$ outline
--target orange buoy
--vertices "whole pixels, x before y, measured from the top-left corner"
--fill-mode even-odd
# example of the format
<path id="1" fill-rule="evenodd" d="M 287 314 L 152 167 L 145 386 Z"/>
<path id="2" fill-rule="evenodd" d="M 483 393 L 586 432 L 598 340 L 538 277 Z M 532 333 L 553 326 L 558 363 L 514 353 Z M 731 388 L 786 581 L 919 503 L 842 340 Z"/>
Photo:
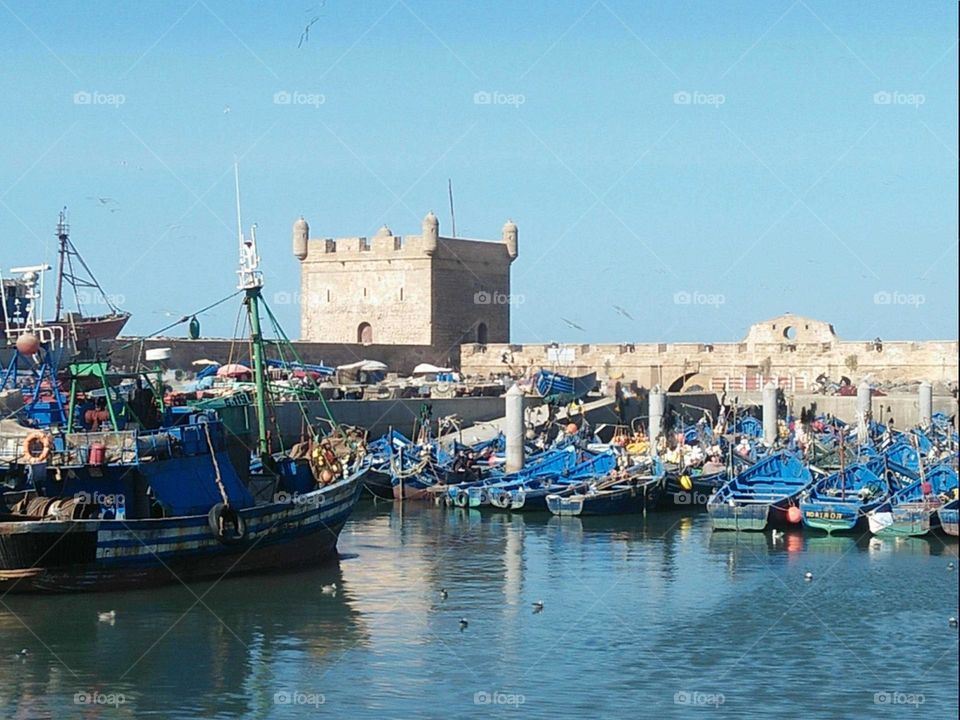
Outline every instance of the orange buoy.
<path id="1" fill-rule="evenodd" d="M 17 338 L 16 343 L 16 348 L 22 355 L 34 355 L 40 350 L 40 342 L 36 335 L 29 333 L 24 333 Z"/>
<path id="2" fill-rule="evenodd" d="M 790 506 L 787 511 L 787 518 L 790 523 L 795 524 L 799 524 L 802 520 L 802 515 L 800 509 L 796 506 Z"/>
<path id="3" fill-rule="evenodd" d="M 578 426 L 574 423 L 569 423 L 566 427 L 566 433 L 572 435 L 578 433 Z"/>

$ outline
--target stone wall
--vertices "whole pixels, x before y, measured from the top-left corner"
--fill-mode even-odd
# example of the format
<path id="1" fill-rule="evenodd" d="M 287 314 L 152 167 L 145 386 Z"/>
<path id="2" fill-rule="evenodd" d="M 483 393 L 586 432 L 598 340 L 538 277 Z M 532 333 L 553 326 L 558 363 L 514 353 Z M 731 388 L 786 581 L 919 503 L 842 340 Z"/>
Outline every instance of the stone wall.
<path id="1" fill-rule="evenodd" d="M 396 236 L 385 226 L 373 238 L 355 237 L 309 239 L 295 251 L 301 263 L 301 283 L 298 301 L 301 307 L 301 339 L 314 342 L 354 343 L 361 340 L 361 325 L 369 324 L 374 343 L 429 345 L 451 349 L 468 340 L 505 343 L 509 338 L 510 248 L 507 243 L 423 235 Z"/>
<path id="2" fill-rule="evenodd" d="M 373 343 L 431 345 L 431 299 L 433 295 L 431 260 L 422 250 L 420 236 L 397 237 L 382 236 L 371 238 L 342 238 L 335 240 L 309 240 L 307 257 L 301 262 L 301 339 L 312 342 L 357 343 L 360 325 L 367 322 L 371 327 Z"/>
<path id="3" fill-rule="evenodd" d="M 800 392 L 812 386 L 818 376 L 824 374 L 835 381 L 846 376 L 855 383 L 866 377 L 875 382 L 904 382 L 925 380 L 941 383 L 957 382 L 958 376 L 958 343 L 954 341 L 906 342 L 883 342 L 879 347 L 872 343 L 837 341 L 833 343 L 671 343 L 575 345 L 554 346 L 541 344 L 527 345 L 508 344 L 464 345 L 461 349 L 461 368 L 466 374 L 478 376 L 535 370 L 548 366 L 573 375 L 596 371 L 600 377 L 637 382 L 646 387 L 659 385 L 666 390 L 677 391 L 696 386 L 717 391 L 727 388 L 733 391 L 758 390 L 770 379 L 785 389 Z"/>
<path id="4" fill-rule="evenodd" d="M 510 318 L 510 261 L 505 244 L 457 239 L 440 238 L 433 260 L 432 287 L 433 345 L 458 346 L 462 343 L 484 341 L 494 343 L 509 342 Z M 485 328 L 485 339 L 481 323 Z"/>

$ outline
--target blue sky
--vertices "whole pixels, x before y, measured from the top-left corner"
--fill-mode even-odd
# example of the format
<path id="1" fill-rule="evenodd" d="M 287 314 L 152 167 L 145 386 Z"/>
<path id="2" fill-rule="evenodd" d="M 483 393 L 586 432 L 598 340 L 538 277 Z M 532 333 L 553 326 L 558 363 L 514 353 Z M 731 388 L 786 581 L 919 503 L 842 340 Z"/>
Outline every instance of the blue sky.
<path id="1" fill-rule="evenodd" d="M 957 3 L 948 1 L 860 4 L 814 0 L 712 3 L 605 0 L 561 3 L 345 2 L 89 2 L 80 7 L 0 0 L 0 137 L 0 268 L 53 259 L 53 232 L 59 207 L 68 205 L 74 239 L 108 291 L 135 315 L 128 329 L 145 334 L 232 292 L 236 262 L 232 161 L 240 156 L 245 226 L 256 221 L 270 297 L 296 291 L 300 271 L 290 249 L 290 225 L 302 212 L 316 236 L 372 234 L 385 222 L 397 233 L 419 233 L 420 218 L 432 208 L 448 233 L 447 178 L 453 178 L 459 235 L 494 239 L 509 216 L 520 226 L 520 256 L 513 266 L 513 291 L 524 299 L 513 312 L 514 342 L 735 340 L 754 322 L 787 311 L 831 321 L 842 338 L 957 338 Z M 232 335 L 236 308 L 225 305 L 201 318 L 205 335 Z M 273 303 L 291 336 L 300 330 L 296 306 Z M 300 104 L 273 101 L 283 92 L 299 94 Z M 474 102 L 477 92 L 499 93 L 488 105 Z M 297 48 L 304 27 L 315 17 L 307 39 Z"/>

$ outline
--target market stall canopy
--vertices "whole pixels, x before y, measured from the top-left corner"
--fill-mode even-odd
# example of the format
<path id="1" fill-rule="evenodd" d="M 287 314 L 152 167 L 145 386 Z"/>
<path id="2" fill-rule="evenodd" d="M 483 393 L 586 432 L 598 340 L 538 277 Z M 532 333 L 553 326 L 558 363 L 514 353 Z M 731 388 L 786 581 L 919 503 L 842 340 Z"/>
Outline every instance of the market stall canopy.
<path id="1" fill-rule="evenodd" d="M 221 366 L 215 374 L 219 377 L 233 377 L 233 378 L 252 375 L 252 370 L 243 364 L 232 363 Z"/>
<path id="2" fill-rule="evenodd" d="M 385 371 L 389 368 L 387 365 L 381 362 L 372 360 L 362 360 L 354 363 L 337 366 L 337 370 L 348 370 L 372 372 L 375 371 Z"/>
<path id="3" fill-rule="evenodd" d="M 442 373 L 447 373 L 452 372 L 452 368 L 435 366 L 429 363 L 419 363 L 413 370 L 414 375 Z"/>

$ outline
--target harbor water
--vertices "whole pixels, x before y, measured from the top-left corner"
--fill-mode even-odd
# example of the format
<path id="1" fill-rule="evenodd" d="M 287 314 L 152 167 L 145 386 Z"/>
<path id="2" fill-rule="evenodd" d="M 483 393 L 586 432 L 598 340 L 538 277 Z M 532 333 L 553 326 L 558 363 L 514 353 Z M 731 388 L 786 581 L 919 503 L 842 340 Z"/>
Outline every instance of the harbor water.
<path id="1" fill-rule="evenodd" d="M 894 539 L 712 532 L 707 514 L 693 510 L 607 518 L 566 518 L 363 501 L 341 535 L 339 564 L 293 574 L 260 576 L 126 593 L 76 596 L 4 596 L 0 602 L 0 718 L 140 717 L 179 718 L 281 718 L 334 716 L 344 718 L 553 717 L 656 718 L 705 717 L 957 717 L 958 633 L 947 621 L 958 612 L 957 543 L 941 537 Z"/>

